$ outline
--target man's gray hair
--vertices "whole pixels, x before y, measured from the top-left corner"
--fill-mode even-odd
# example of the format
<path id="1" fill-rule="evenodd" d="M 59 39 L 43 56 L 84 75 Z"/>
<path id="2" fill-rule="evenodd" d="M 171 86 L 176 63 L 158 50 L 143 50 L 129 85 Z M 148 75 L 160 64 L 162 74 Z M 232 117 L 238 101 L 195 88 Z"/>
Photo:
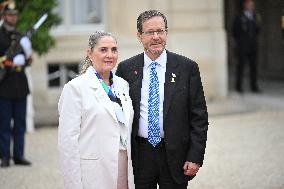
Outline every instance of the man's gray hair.
<path id="1" fill-rule="evenodd" d="M 149 11 L 145 11 L 138 16 L 137 21 L 137 31 L 141 34 L 143 31 L 142 24 L 146 21 L 153 17 L 158 16 L 163 18 L 165 25 L 165 30 L 167 30 L 168 29 L 167 20 L 164 14 L 156 10 L 147 10 Z"/>

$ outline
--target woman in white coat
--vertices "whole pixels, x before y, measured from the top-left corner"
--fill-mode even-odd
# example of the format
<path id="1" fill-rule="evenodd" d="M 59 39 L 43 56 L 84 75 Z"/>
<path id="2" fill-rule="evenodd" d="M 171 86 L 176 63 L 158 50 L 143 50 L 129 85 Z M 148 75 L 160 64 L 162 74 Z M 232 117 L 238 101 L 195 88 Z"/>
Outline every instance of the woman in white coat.
<path id="1" fill-rule="evenodd" d="M 134 182 L 132 164 L 131 159 L 130 138 L 133 115 L 133 109 L 131 100 L 129 96 L 129 90 L 128 83 L 121 78 L 114 75 L 111 70 L 115 67 L 118 57 L 118 49 L 116 40 L 110 33 L 102 32 L 95 32 L 89 39 L 89 47 L 87 51 L 87 57 L 80 76 L 76 77 L 65 85 L 61 94 L 58 105 L 59 113 L 59 120 L 58 143 L 61 168 L 63 173 L 64 185 L 66 189 L 134 189 Z"/>

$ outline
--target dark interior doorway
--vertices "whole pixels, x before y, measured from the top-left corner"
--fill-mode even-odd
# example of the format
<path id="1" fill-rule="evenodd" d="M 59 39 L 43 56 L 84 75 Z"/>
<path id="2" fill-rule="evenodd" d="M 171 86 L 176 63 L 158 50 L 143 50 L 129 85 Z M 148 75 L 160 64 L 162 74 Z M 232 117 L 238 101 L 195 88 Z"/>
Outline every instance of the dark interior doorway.
<path id="1" fill-rule="evenodd" d="M 282 19 L 284 19 L 284 0 L 255 0 L 256 8 L 259 13 L 260 13 L 262 22 L 261 27 L 262 28 L 259 37 L 259 42 L 258 65 L 260 85 L 262 81 L 273 81 L 277 82 L 284 83 L 284 28 Z M 241 0 L 225 0 L 224 3 L 225 7 L 224 10 L 225 24 L 225 28 L 227 32 L 228 46 L 228 57 L 229 89 L 232 90 L 234 89 L 234 77 L 236 61 L 235 50 L 235 45 L 234 41 L 232 37 L 232 25 L 234 17 L 241 11 Z M 246 79 L 244 83 L 245 84 L 247 83 L 247 79 Z"/>

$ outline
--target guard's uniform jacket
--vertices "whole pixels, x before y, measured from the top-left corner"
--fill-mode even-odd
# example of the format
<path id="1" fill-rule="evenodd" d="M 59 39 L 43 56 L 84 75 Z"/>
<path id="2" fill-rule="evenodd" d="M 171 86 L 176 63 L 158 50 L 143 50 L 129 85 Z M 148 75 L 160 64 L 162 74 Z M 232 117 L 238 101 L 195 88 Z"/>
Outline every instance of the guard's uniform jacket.
<path id="1" fill-rule="evenodd" d="M 30 91 L 29 90 L 27 78 L 24 69 L 25 66 L 22 66 L 15 69 L 16 68 L 8 68 L 8 71 L 5 77 L 1 82 L 0 80 L 0 97 L 11 99 L 20 98 L 22 98 L 28 95 Z M 21 38 L 22 36 L 19 32 L 15 31 L 11 32 L 7 31 L 4 26 L 0 27 L 0 57 L 4 56 L 9 48 L 11 43 L 14 38 Z M 22 49 L 20 53 L 21 54 L 25 54 Z M 12 36 L 15 35 L 17 36 Z"/>

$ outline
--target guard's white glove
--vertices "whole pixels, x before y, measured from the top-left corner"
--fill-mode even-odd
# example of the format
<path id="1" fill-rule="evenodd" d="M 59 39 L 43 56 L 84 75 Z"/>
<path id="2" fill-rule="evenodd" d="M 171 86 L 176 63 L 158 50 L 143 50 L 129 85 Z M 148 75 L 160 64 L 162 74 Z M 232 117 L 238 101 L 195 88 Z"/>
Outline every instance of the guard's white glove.
<path id="1" fill-rule="evenodd" d="M 25 56 L 23 54 L 20 54 L 16 55 L 13 59 L 13 64 L 16 66 L 21 66 L 25 65 Z"/>
<path id="2" fill-rule="evenodd" d="M 25 65 L 26 59 L 29 59 L 27 58 L 31 57 L 32 53 L 32 47 L 30 39 L 26 36 L 22 37 L 20 41 L 20 45 L 22 46 L 24 53 L 25 54 L 20 54 L 16 55 L 13 59 L 13 64 L 16 66 L 21 66 Z"/>

